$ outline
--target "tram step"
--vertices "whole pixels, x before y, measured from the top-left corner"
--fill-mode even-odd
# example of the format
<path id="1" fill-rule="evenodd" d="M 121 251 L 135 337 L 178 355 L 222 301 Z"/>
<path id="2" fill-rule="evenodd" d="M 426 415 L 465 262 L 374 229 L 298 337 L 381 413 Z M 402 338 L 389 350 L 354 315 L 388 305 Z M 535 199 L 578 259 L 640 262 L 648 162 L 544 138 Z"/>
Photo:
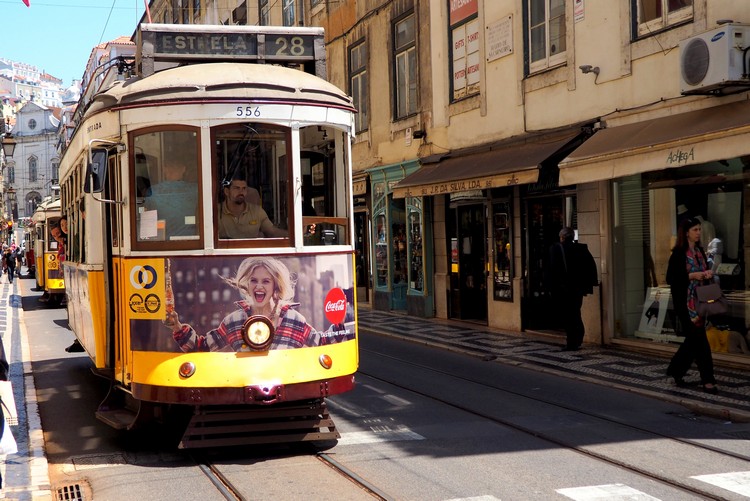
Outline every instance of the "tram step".
<path id="1" fill-rule="evenodd" d="M 122 408 L 115 408 L 117 409 L 103 410 L 97 410 L 96 415 L 97 419 L 118 430 L 127 429 L 133 424 L 137 417 L 137 413 L 128 409 Z"/>
<path id="2" fill-rule="evenodd" d="M 189 423 L 180 443 L 180 448 L 195 448 L 263 444 L 288 443 L 306 441 L 329 441 L 341 438 L 327 410 L 325 403 L 321 401 L 301 405 L 299 404 L 267 407 L 247 406 L 197 409 Z"/>

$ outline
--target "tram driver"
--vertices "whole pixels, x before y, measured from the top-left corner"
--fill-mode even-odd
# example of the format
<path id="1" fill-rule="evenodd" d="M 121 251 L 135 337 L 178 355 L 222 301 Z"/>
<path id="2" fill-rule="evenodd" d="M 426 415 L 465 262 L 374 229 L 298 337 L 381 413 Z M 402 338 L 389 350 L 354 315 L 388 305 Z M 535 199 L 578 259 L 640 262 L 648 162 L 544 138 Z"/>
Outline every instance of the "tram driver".
<path id="1" fill-rule="evenodd" d="M 287 237 L 287 231 L 274 226 L 267 214 L 260 204 L 252 202 L 250 190 L 255 190 L 249 187 L 244 179 L 233 179 L 223 188 L 224 194 L 224 200 L 219 207 L 219 220 L 218 224 L 219 238 L 228 239 L 248 239 L 266 237 L 275 237 L 280 238 Z"/>

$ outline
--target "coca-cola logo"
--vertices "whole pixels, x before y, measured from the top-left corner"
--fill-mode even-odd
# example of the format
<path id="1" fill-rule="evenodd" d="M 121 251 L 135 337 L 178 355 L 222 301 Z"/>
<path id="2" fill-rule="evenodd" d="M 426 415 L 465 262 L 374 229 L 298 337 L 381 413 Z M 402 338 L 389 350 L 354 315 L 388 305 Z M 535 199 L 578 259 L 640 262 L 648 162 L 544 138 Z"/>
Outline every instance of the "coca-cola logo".
<path id="1" fill-rule="evenodd" d="M 326 317 L 332 324 L 340 324 L 344 322 L 346 311 L 346 307 L 347 303 L 345 294 L 341 288 L 334 288 L 329 291 L 325 298 L 324 309 Z"/>

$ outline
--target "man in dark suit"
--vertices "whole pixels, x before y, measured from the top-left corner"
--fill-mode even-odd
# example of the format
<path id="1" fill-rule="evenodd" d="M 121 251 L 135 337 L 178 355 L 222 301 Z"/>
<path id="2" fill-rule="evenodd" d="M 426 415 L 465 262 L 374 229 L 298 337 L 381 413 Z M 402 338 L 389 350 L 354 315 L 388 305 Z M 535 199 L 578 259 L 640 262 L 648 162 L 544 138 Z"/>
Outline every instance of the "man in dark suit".
<path id="1" fill-rule="evenodd" d="M 581 315 L 581 311 L 583 296 L 593 293 L 593 287 L 598 284 L 598 275 L 593 257 L 585 244 L 574 242 L 574 232 L 572 228 L 566 227 L 559 232 L 559 242 L 551 246 L 550 250 L 547 282 L 553 298 L 559 308 L 566 334 L 566 345 L 562 351 L 575 351 L 579 350 L 583 341 L 585 330 Z"/>

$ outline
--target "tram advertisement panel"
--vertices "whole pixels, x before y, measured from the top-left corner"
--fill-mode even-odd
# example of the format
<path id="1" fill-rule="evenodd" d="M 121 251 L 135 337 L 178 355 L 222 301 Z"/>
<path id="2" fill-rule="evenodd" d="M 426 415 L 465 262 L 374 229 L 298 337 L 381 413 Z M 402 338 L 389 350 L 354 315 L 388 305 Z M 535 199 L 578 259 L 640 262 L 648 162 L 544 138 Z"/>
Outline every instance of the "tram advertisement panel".
<path id="1" fill-rule="evenodd" d="M 268 318 L 276 330 L 269 349 L 285 349 L 325 345 L 354 339 L 354 287 L 351 258 L 348 254 L 279 257 L 257 256 L 186 257 L 128 260 L 126 285 L 132 349 L 140 351 L 184 352 L 205 351 L 251 351 L 242 334 L 243 327 L 249 318 L 259 316 Z"/>

